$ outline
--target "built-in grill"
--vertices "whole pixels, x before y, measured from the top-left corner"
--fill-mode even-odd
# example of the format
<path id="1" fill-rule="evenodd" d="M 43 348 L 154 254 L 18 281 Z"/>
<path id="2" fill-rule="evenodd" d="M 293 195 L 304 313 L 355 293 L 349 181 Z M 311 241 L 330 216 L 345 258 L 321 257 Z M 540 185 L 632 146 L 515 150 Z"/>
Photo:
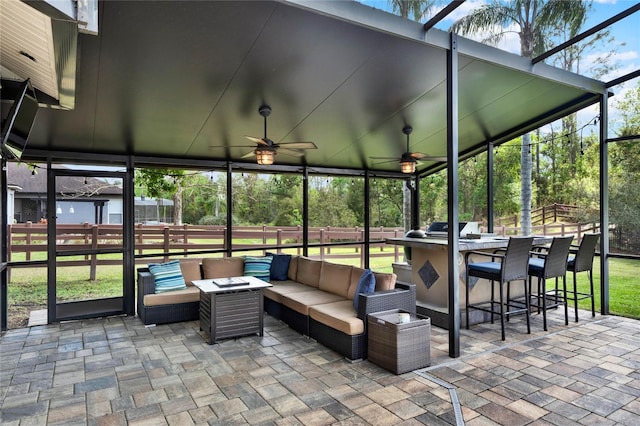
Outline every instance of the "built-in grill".
<path id="1" fill-rule="evenodd" d="M 427 237 L 446 238 L 448 237 L 448 222 L 434 222 L 429 225 L 426 231 Z M 471 233 L 478 233 L 478 222 L 459 222 L 459 236 L 463 237 Z"/>

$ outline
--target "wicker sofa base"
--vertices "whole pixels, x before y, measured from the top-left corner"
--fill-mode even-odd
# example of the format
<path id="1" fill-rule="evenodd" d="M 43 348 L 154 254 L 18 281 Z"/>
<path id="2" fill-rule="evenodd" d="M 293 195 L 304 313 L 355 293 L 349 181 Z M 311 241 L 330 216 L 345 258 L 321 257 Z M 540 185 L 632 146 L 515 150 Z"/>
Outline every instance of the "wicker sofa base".
<path id="1" fill-rule="evenodd" d="M 275 319 L 280 320 L 282 319 L 282 305 L 265 296 L 264 297 L 264 311 Z"/>
<path id="2" fill-rule="evenodd" d="M 309 321 L 309 336 L 323 345 L 343 355 L 350 360 L 358 360 L 367 358 L 367 337 L 366 333 L 351 336 L 346 334 L 310 318 Z"/>
<path id="3" fill-rule="evenodd" d="M 184 303 L 154 306 L 150 306 L 142 307 L 137 314 L 145 325 L 156 324 L 162 324 L 176 322 L 199 320 L 199 302 L 189 302 L 188 303 Z"/>
<path id="4" fill-rule="evenodd" d="M 281 307 L 281 320 L 286 323 L 289 327 L 306 336 L 310 336 L 309 331 L 309 317 L 298 312 L 284 305 L 280 305 Z"/>

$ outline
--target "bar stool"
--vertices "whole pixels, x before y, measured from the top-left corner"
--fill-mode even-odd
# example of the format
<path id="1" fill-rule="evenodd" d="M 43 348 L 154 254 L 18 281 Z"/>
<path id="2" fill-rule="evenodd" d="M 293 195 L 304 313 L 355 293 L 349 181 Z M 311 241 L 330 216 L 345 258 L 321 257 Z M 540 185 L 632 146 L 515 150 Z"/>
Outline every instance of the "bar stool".
<path id="1" fill-rule="evenodd" d="M 499 315 L 501 323 L 501 335 L 503 342 L 505 338 L 505 319 L 512 315 L 523 313 L 526 315 L 527 333 L 530 334 L 530 311 L 527 284 L 527 268 L 529 255 L 534 237 L 511 237 L 504 254 L 470 251 L 465 254 L 466 276 L 466 328 L 469 329 L 469 309 L 475 309 L 491 313 L 491 323 L 494 323 L 494 315 Z M 483 278 L 491 281 L 491 301 L 474 304 L 469 303 L 469 277 Z M 510 281 L 522 280 L 525 294 L 525 306 L 519 303 L 515 303 L 508 298 L 505 302 L 503 284 L 507 284 L 508 294 L 510 287 Z M 472 255 L 491 257 L 491 261 L 470 263 L 468 258 Z M 498 282 L 499 290 L 499 301 L 495 301 L 495 287 L 494 282 Z M 498 304 L 499 309 L 495 311 Z"/>
<path id="2" fill-rule="evenodd" d="M 592 317 L 595 317 L 595 308 L 594 291 L 593 274 L 592 270 L 595 251 L 600 235 L 599 233 L 591 233 L 589 234 L 584 234 L 579 246 L 573 245 L 570 250 L 571 254 L 569 256 L 567 264 L 567 270 L 573 273 L 573 297 L 567 296 L 568 300 L 573 300 L 575 307 L 575 322 L 578 322 L 578 300 L 591 298 L 591 303 Z M 576 276 L 578 272 L 584 272 L 585 270 L 588 274 L 590 285 L 590 293 L 577 292 L 577 281 Z"/>
<path id="3" fill-rule="evenodd" d="M 543 326 L 545 331 L 547 331 L 547 309 L 553 308 L 564 304 L 565 312 L 565 325 L 568 325 L 568 315 L 566 283 L 567 260 L 573 236 L 565 237 L 554 237 L 550 246 L 539 252 L 532 252 L 532 256 L 529 260 L 528 270 L 529 278 L 529 289 L 532 299 L 537 302 L 530 305 L 538 308 L 538 313 L 542 309 L 543 317 Z M 556 278 L 556 285 L 555 289 L 546 290 L 546 280 L 550 278 Z M 538 277 L 538 288 L 537 295 L 534 295 L 531 289 L 532 277 Z M 562 293 L 558 290 L 557 281 L 560 276 L 563 280 L 563 289 Z M 547 302 L 553 300 L 551 304 Z"/>

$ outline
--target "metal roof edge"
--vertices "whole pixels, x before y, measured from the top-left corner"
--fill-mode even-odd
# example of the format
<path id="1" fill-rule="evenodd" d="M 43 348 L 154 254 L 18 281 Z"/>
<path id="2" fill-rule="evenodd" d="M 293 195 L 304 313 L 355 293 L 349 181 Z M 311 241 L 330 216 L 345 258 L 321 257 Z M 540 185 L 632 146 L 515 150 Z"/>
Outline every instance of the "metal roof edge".
<path id="1" fill-rule="evenodd" d="M 278 0 L 279 2 L 307 10 L 319 14 L 377 31 L 446 49 L 449 45 L 447 32 L 435 28 L 425 33 L 422 23 L 406 19 L 383 10 L 362 4 L 356 1 L 329 1 L 307 0 Z"/>
<path id="2" fill-rule="evenodd" d="M 323 15 L 381 32 L 448 50 L 449 46 L 449 32 L 433 28 L 425 32 L 422 24 L 354 1 L 283 0 L 278 2 L 301 8 Z M 531 74 L 533 76 L 547 79 L 583 89 L 595 93 L 603 93 L 605 89 L 605 82 L 583 76 L 543 63 L 532 64 L 531 59 L 491 46 L 458 35 L 458 52 L 462 55 Z"/>

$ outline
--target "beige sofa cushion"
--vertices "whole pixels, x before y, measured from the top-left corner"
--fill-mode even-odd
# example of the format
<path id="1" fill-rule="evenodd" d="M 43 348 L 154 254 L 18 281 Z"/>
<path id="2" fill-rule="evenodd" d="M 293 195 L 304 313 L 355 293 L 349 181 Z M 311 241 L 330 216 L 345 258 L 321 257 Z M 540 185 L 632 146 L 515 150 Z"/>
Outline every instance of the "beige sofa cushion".
<path id="1" fill-rule="evenodd" d="M 317 288 L 319 284 L 320 275 L 323 262 L 318 260 L 314 260 L 307 258 L 298 256 L 296 281 L 297 281 L 303 284 Z"/>
<path id="2" fill-rule="evenodd" d="M 289 280 L 291 280 L 296 281 L 297 277 L 298 263 L 299 256 L 297 256 L 293 255 L 290 261 L 288 272 L 288 276 Z"/>
<path id="3" fill-rule="evenodd" d="M 374 276 L 376 280 L 376 284 L 375 291 L 382 291 L 394 289 L 397 278 L 397 275 L 393 273 L 380 273 L 374 272 Z M 347 298 L 353 300 L 355 292 L 357 288 L 358 282 L 364 271 L 364 269 L 357 267 L 353 267 L 352 269 L 349 289 Z"/>
<path id="4" fill-rule="evenodd" d="M 282 295 L 293 293 L 297 292 L 308 291 L 313 288 L 294 281 L 288 280 L 290 281 L 273 281 L 270 283 L 274 286 L 263 289 L 264 296 L 276 302 L 281 303 L 282 301 Z"/>
<path id="5" fill-rule="evenodd" d="M 319 283 L 319 289 L 348 298 L 348 296 L 351 280 L 351 272 L 353 268 L 351 265 L 343 265 L 326 262 L 323 262 L 321 269 Z"/>
<path id="6" fill-rule="evenodd" d="M 196 302 L 200 300 L 200 292 L 198 288 L 194 286 L 188 286 L 186 289 L 166 292 L 155 294 L 148 294 L 144 295 L 143 302 L 145 306 L 153 306 L 173 304 L 193 302 Z"/>
<path id="7" fill-rule="evenodd" d="M 358 335 L 364 333 L 364 322 L 357 317 L 352 300 L 345 300 L 332 303 L 312 306 L 309 310 L 309 316 L 315 320 L 325 325 L 344 333 L 348 335 Z"/>
<path id="8" fill-rule="evenodd" d="M 338 295 L 319 290 L 309 290 L 311 291 L 295 292 L 281 295 L 283 305 L 303 315 L 309 315 L 309 307 L 316 305 L 344 300 L 344 298 Z"/>
<path id="9" fill-rule="evenodd" d="M 202 278 L 200 264 L 198 260 L 194 260 L 180 259 L 180 268 L 184 279 L 187 286 L 192 286 L 194 280 L 201 280 Z"/>
<path id="10" fill-rule="evenodd" d="M 374 272 L 374 276 L 376 281 L 375 291 L 381 291 L 390 290 L 394 288 L 396 283 L 397 275 L 394 273 L 378 273 Z"/>
<path id="11" fill-rule="evenodd" d="M 353 300 L 354 299 L 354 295 L 357 288 L 358 284 L 360 278 L 364 272 L 364 269 L 357 267 L 353 266 L 351 274 L 350 283 L 347 299 Z"/>
<path id="12" fill-rule="evenodd" d="M 204 279 L 221 278 L 243 276 L 244 274 L 244 258 L 240 257 L 228 257 L 224 258 L 205 258 L 202 263 L 203 267 Z"/>

